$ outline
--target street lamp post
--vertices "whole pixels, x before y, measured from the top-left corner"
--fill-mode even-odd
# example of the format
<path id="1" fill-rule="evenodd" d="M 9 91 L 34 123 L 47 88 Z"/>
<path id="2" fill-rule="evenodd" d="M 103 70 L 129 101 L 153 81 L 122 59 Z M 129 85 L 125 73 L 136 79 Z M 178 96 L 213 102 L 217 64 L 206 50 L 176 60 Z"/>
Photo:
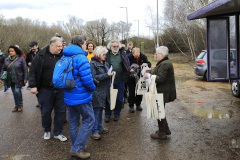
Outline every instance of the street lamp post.
<path id="1" fill-rule="evenodd" d="M 138 21 L 138 39 L 139 37 L 139 20 L 135 20 L 133 21 Z"/>
<path id="2" fill-rule="evenodd" d="M 150 39 L 150 26 L 145 26 L 148 27 L 149 27 L 149 41 Z"/>
<path id="3" fill-rule="evenodd" d="M 119 7 L 122 8 L 126 8 L 126 13 L 127 25 L 127 49 L 128 47 L 128 16 L 127 7 Z"/>
<path id="4" fill-rule="evenodd" d="M 157 1 L 157 49 L 159 47 L 159 43 L 158 30 L 158 0 Z"/>

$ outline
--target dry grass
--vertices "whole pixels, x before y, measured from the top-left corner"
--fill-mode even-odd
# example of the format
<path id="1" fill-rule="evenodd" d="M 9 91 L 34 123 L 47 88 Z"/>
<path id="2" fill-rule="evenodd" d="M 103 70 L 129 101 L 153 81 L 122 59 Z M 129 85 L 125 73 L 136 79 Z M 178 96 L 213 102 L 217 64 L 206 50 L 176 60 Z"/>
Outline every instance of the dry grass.
<path id="1" fill-rule="evenodd" d="M 4 89 L 4 85 L 0 83 L 0 91 Z"/>
<path id="2" fill-rule="evenodd" d="M 190 53 L 184 53 L 188 55 L 186 56 L 181 53 L 169 53 L 169 59 L 174 63 L 184 64 L 188 64 L 193 65 L 194 62 L 190 60 Z M 152 66 L 156 66 L 157 62 L 158 61 L 154 60 L 154 54 L 145 54 L 148 58 L 148 59 L 152 64 Z"/>

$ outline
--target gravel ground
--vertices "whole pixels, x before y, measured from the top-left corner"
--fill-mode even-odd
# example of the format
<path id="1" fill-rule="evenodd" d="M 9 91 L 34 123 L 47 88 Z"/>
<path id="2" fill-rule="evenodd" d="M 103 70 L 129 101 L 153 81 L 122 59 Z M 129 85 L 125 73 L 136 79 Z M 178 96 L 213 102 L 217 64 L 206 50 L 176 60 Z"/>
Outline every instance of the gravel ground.
<path id="1" fill-rule="evenodd" d="M 172 133 L 167 140 L 155 140 L 150 138 L 150 134 L 157 130 L 157 120 L 147 119 L 145 100 L 144 98 L 142 103 L 143 111 L 139 111 L 132 113 L 128 113 L 128 104 L 125 104 L 124 108 L 121 113 L 120 120 L 116 122 L 112 120 L 108 123 L 102 123 L 111 131 L 107 134 L 103 134 L 101 140 L 93 140 L 90 136 L 88 140 L 88 150 L 91 154 L 91 159 L 117 159 L 121 160 L 142 159 L 184 159 L 217 159 L 239 159 L 240 149 L 240 100 L 232 96 L 229 83 L 225 82 L 205 82 L 202 77 L 195 76 L 191 65 L 185 64 L 174 64 L 176 78 L 177 92 L 177 98 L 174 102 L 166 104 L 166 114 L 170 129 Z M 0 119 L 1 123 L 0 128 L 0 159 L 27 160 L 37 160 L 46 159 L 50 160 L 69 159 L 78 159 L 70 157 L 69 152 L 71 145 L 68 123 L 64 124 L 63 135 L 67 136 L 68 141 L 61 142 L 53 138 L 53 132 L 51 139 L 47 141 L 42 138 L 44 133 L 41 124 L 41 117 L 40 110 L 35 107 L 36 103 L 36 97 L 23 87 L 24 107 L 22 113 L 11 113 L 14 105 L 11 89 L 6 93 L 0 92 Z"/>

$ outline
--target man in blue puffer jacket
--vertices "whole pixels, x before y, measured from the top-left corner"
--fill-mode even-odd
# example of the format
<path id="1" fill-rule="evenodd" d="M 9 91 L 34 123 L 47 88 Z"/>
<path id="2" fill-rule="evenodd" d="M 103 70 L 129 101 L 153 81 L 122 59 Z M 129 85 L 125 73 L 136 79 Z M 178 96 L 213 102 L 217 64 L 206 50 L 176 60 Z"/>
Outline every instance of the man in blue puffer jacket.
<path id="1" fill-rule="evenodd" d="M 95 121 L 93 109 L 92 104 L 92 94 L 95 89 L 95 86 L 93 82 L 90 66 L 89 62 L 86 56 L 88 54 L 83 50 L 86 50 L 86 37 L 84 36 L 78 35 L 73 37 L 71 41 L 71 45 L 67 46 L 63 51 L 63 54 L 66 56 L 78 55 L 73 57 L 73 74 L 76 84 L 77 88 L 70 90 L 64 90 L 64 101 L 68 106 L 68 113 L 70 133 L 71 137 L 72 145 L 70 152 L 71 156 L 78 157 L 84 159 L 90 157 L 90 153 L 84 152 L 84 148 Z M 82 121 L 83 123 L 78 134 L 78 130 L 80 123 L 80 114 L 82 117 Z"/>

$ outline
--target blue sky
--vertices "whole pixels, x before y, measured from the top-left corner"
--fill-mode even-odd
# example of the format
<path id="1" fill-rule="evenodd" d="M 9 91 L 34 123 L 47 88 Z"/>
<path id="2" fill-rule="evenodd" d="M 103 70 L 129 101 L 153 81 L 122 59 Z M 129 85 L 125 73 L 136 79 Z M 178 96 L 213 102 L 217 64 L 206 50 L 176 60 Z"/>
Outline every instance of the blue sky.
<path id="1" fill-rule="evenodd" d="M 29 18 L 33 20 L 38 19 L 42 21 L 45 21 L 49 24 L 55 23 L 60 20 L 66 21 L 69 15 L 74 15 L 84 20 L 84 22 L 97 19 L 106 18 L 109 22 L 113 22 L 126 21 L 126 8 L 119 8 L 122 7 L 127 7 L 128 13 L 128 22 L 133 24 L 129 35 L 137 35 L 138 31 L 138 22 L 133 20 L 139 20 L 139 29 L 140 35 L 143 34 L 148 37 L 149 33 L 149 29 L 145 21 L 147 15 L 146 6 L 148 5 L 152 7 L 156 15 L 157 5 L 157 0 L 122 0 L 118 1 L 114 0 L 20 0 L 5 0 L 0 2 L 0 14 L 2 14 L 7 18 L 14 18 L 18 16 L 25 18 Z M 159 13 L 161 16 L 163 5 L 164 0 L 159 0 Z"/>

